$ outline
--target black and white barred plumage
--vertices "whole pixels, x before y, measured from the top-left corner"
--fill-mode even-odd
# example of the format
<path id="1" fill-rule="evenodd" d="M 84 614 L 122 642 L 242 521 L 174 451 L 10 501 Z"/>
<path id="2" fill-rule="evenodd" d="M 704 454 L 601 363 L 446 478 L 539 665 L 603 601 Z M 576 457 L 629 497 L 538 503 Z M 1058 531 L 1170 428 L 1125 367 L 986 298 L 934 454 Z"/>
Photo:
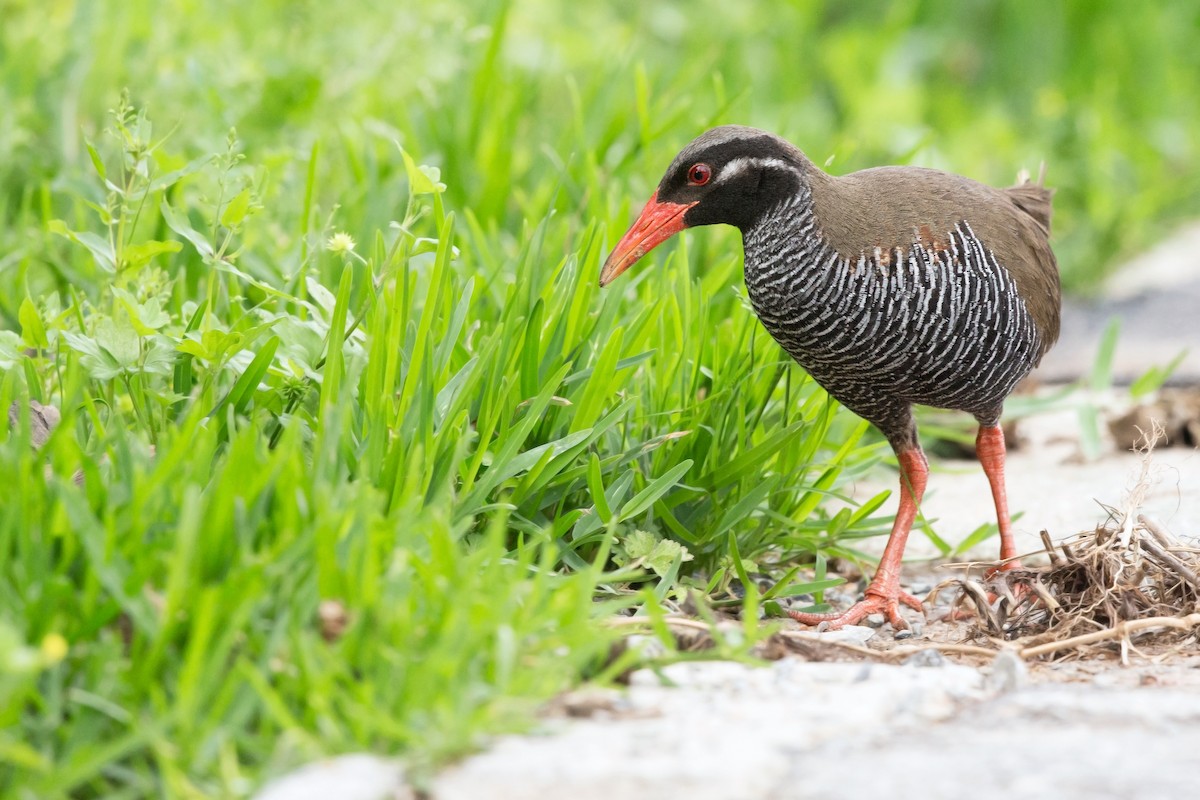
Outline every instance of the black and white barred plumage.
<path id="1" fill-rule="evenodd" d="M 1037 362 L 1043 350 L 1040 334 L 1009 272 L 977 237 L 966 218 L 945 234 L 946 247 L 932 247 L 914 226 L 908 247 L 858 253 L 856 259 L 833 250 L 814 214 L 810 188 L 801 180 L 797 193 L 761 216 L 755 224 L 743 231 L 746 284 L 752 304 L 766 329 L 788 353 L 840 402 L 884 431 L 900 447 L 913 435 L 909 405 L 913 403 L 969 411 L 984 425 L 996 425 L 1004 399 Z"/>

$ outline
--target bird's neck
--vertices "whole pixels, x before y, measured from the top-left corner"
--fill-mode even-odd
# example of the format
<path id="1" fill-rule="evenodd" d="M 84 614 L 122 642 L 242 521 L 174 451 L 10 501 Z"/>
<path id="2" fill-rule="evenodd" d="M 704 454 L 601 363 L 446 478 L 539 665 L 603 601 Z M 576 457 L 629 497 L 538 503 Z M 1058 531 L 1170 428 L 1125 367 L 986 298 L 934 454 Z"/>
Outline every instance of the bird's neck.
<path id="1" fill-rule="evenodd" d="M 834 254 L 822 234 L 814 209 L 811 189 L 807 181 L 803 181 L 796 193 L 781 200 L 742 232 L 745 258 L 745 276 L 751 295 L 796 278 L 803 272 L 816 268 Z"/>

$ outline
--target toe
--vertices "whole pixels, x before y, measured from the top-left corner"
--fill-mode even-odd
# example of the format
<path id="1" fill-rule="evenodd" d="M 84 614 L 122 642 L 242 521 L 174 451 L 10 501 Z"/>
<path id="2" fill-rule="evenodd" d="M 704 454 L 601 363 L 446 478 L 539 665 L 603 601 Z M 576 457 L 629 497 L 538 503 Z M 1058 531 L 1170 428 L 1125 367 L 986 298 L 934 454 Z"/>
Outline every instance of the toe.
<path id="1" fill-rule="evenodd" d="M 924 614 L 925 612 L 922 601 L 912 595 L 902 591 L 899 595 L 898 600 L 911 608 Z"/>

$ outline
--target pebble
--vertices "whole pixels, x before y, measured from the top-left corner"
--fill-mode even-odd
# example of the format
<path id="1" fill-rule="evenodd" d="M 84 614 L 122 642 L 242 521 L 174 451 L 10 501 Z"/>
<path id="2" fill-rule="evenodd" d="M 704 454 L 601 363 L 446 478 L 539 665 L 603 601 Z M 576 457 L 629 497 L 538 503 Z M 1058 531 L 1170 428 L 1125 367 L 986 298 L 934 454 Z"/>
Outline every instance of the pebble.
<path id="1" fill-rule="evenodd" d="M 1015 691 L 1025 687 L 1029 684 L 1029 677 L 1028 670 L 1023 660 L 1014 652 L 1010 650 L 1001 650 L 993 660 L 990 673 L 987 679 L 987 685 L 993 691 L 1001 694 Z"/>
<path id="2" fill-rule="evenodd" d="M 822 629 L 819 625 L 816 630 L 797 631 L 791 634 L 804 637 L 859 646 L 865 645 L 878 631 L 870 627 L 857 625 L 849 625 L 837 630 L 831 631 Z"/>
<path id="3" fill-rule="evenodd" d="M 923 650 L 910 656 L 902 662 L 902 666 L 923 667 L 921 668 L 936 667 L 942 667 L 948 662 L 940 651 L 931 648 Z"/>

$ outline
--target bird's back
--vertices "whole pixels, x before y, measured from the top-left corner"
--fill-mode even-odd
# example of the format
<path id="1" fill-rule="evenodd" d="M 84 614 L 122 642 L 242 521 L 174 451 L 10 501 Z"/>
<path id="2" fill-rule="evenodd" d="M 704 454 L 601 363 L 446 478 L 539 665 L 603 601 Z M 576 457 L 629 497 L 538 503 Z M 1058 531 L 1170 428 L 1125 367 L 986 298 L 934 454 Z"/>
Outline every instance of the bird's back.
<path id="1" fill-rule="evenodd" d="M 1057 269 L 1048 242 L 1049 192 L 1030 183 L 1013 190 L 999 190 L 945 172 L 912 168 L 878 168 L 835 179 L 817 171 L 793 208 L 782 209 L 745 234 L 747 289 L 765 326 L 794 358 L 848 407 L 887 430 L 890 419 L 907 419 L 907 404 L 915 403 L 970 411 L 982 421 L 995 422 L 1006 394 L 1036 365 L 1058 334 L 1059 289 Z"/>
<path id="2" fill-rule="evenodd" d="M 812 183 L 814 211 L 830 244 L 845 256 L 882 246 L 883 250 L 910 245 L 915 230 L 923 240 L 937 247 L 946 245 L 946 235 L 962 222 L 968 224 L 982 245 L 994 254 L 997 264 L 1010 273 L 1037 326 L 1046 350 L 1058 339 L 1061 295 L 1057 262 L 1049 243 L 1052 192 L 1041 185 L 1024 180 L 1017 186 L 1001 190 L 949 172 L 919 167 L 882 167 L 863 170 L 836 179 L 815 170 Z"/>

